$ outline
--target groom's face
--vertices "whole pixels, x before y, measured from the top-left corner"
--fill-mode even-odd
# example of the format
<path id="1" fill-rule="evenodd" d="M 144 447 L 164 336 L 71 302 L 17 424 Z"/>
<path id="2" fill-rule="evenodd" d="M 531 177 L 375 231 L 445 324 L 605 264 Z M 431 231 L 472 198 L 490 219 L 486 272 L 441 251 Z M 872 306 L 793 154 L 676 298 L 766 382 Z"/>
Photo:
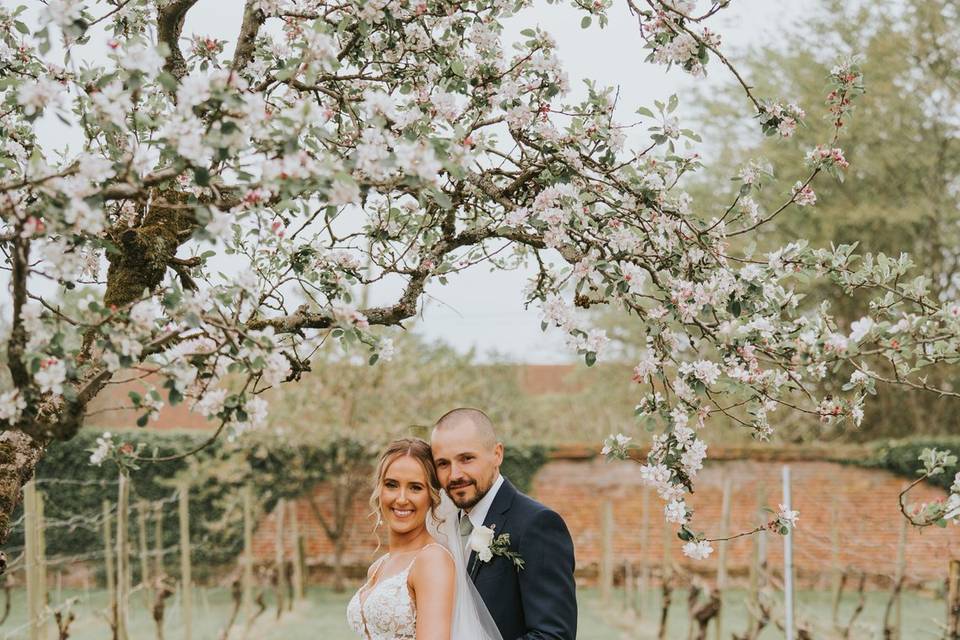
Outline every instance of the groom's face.
<path id="1" fill-rule="evenodd" d="M 468 510 L 477 504 L 490 490 L 496 478 L 503 459 L 503 445 L 483 438 L 472 425 L 467 425 L 443 428 L 434 431 L 431 444 L 439 482 L 455 504 L 461 509 Z"/>

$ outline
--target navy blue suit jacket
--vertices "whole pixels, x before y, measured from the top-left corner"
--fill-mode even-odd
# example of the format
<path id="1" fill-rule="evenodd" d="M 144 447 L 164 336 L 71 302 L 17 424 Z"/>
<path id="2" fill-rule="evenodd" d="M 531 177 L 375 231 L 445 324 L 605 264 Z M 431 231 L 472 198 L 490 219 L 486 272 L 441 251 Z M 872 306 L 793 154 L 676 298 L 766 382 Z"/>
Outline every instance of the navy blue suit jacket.
<path id="1" fill-rule="evenodd" d="M 510 533 L 510 549 L 520 554 L 525 566 L 519 571 L 508 557 L 495 556 L 487 563 L 479 561 L 475 552 L 470 555 L 468 569 L 479 592 L 505 640 L 576 640 L 577 606 L 574 577 L 575 560 L 572 539 L 562 518 L 555 512 L 520 492 L 504 477 L 504 482 L 497 493 L 483 525 L 493 527 L 495 536 Z"/>

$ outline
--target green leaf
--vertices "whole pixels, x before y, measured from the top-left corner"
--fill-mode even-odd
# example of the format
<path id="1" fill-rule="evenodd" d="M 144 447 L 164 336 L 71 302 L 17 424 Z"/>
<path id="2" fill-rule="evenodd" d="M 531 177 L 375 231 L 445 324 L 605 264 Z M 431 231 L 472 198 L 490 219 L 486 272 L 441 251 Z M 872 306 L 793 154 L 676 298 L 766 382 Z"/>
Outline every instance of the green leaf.
<path id="1" fill-rule="evenodd" d="M 536 34 L 535 30 L 528 28 L 521 31 L 521 35 L 528 37 L 534 37 Z"/>
<path id="2" fill-rule="evenodd" d="M 589 28 L 592 22 L 592 17 L 588 15 L 582 18 L 580 25 L 582 29 L 586 29 Z"/>
<path id="3" fill-rule="evenodd" d="M 653 118 L 655 115 L 652 110 L 646 107 L 639 107 L 636 112 L 637 114 Z"/>
<path id="4" fill-rule="evenodd" d="M 136 425 L 141 428 L 146 426 L 149 420 L 149 413 L 142 414 L 144 415 L 139 416 L 136 422 Z"/>
<path id="5" fill-rule="evenodd" d="M 596 362 L 597 357 L 595 352 L 589 350 L 585 355 L 585 362 L 588 367 L 592 367 Z"/>

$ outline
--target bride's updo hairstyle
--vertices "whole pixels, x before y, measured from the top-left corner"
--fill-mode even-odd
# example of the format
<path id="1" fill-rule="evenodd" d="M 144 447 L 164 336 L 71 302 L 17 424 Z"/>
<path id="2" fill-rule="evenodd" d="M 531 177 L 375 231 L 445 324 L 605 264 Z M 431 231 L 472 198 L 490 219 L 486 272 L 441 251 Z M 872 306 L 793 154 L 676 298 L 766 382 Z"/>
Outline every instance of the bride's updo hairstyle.
<path id="1" fill-rule="evenodd" d="M 373 489 L 369 502 L 378 527 L 381 519 L 380 495 L 386 473 L 391 464 L 399 458 L 407 456 L 412 458 L 418 462 L 424 470 L 431 501 L 431 515 L 437 520 L 436 510 L 439 506 L 441 501 L 439 480 L 434 466 L 430 444 L 418 438 L 401 438 L 390 443 L 380 456 L 373 479 Z"/>

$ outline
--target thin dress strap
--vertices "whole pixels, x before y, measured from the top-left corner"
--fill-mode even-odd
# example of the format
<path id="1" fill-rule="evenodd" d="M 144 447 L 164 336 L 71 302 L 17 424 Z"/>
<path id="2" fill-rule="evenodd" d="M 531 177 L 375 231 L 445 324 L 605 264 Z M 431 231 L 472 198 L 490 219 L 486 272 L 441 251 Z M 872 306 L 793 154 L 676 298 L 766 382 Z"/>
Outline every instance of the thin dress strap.
<path id="1" fill-rule="evenodd" d="M 366 600 L 370 592 L 377 582 L 376 580 L 383 565 L 390 554 L 388 552 L 374 563 L 372 575 L 368 579 L 365 585 L 361 589 L 359 595 L 359 604 L 361 620 L 365 634 L 368 640 L 371 638 L 368 627 L 364 609 Z"/>

